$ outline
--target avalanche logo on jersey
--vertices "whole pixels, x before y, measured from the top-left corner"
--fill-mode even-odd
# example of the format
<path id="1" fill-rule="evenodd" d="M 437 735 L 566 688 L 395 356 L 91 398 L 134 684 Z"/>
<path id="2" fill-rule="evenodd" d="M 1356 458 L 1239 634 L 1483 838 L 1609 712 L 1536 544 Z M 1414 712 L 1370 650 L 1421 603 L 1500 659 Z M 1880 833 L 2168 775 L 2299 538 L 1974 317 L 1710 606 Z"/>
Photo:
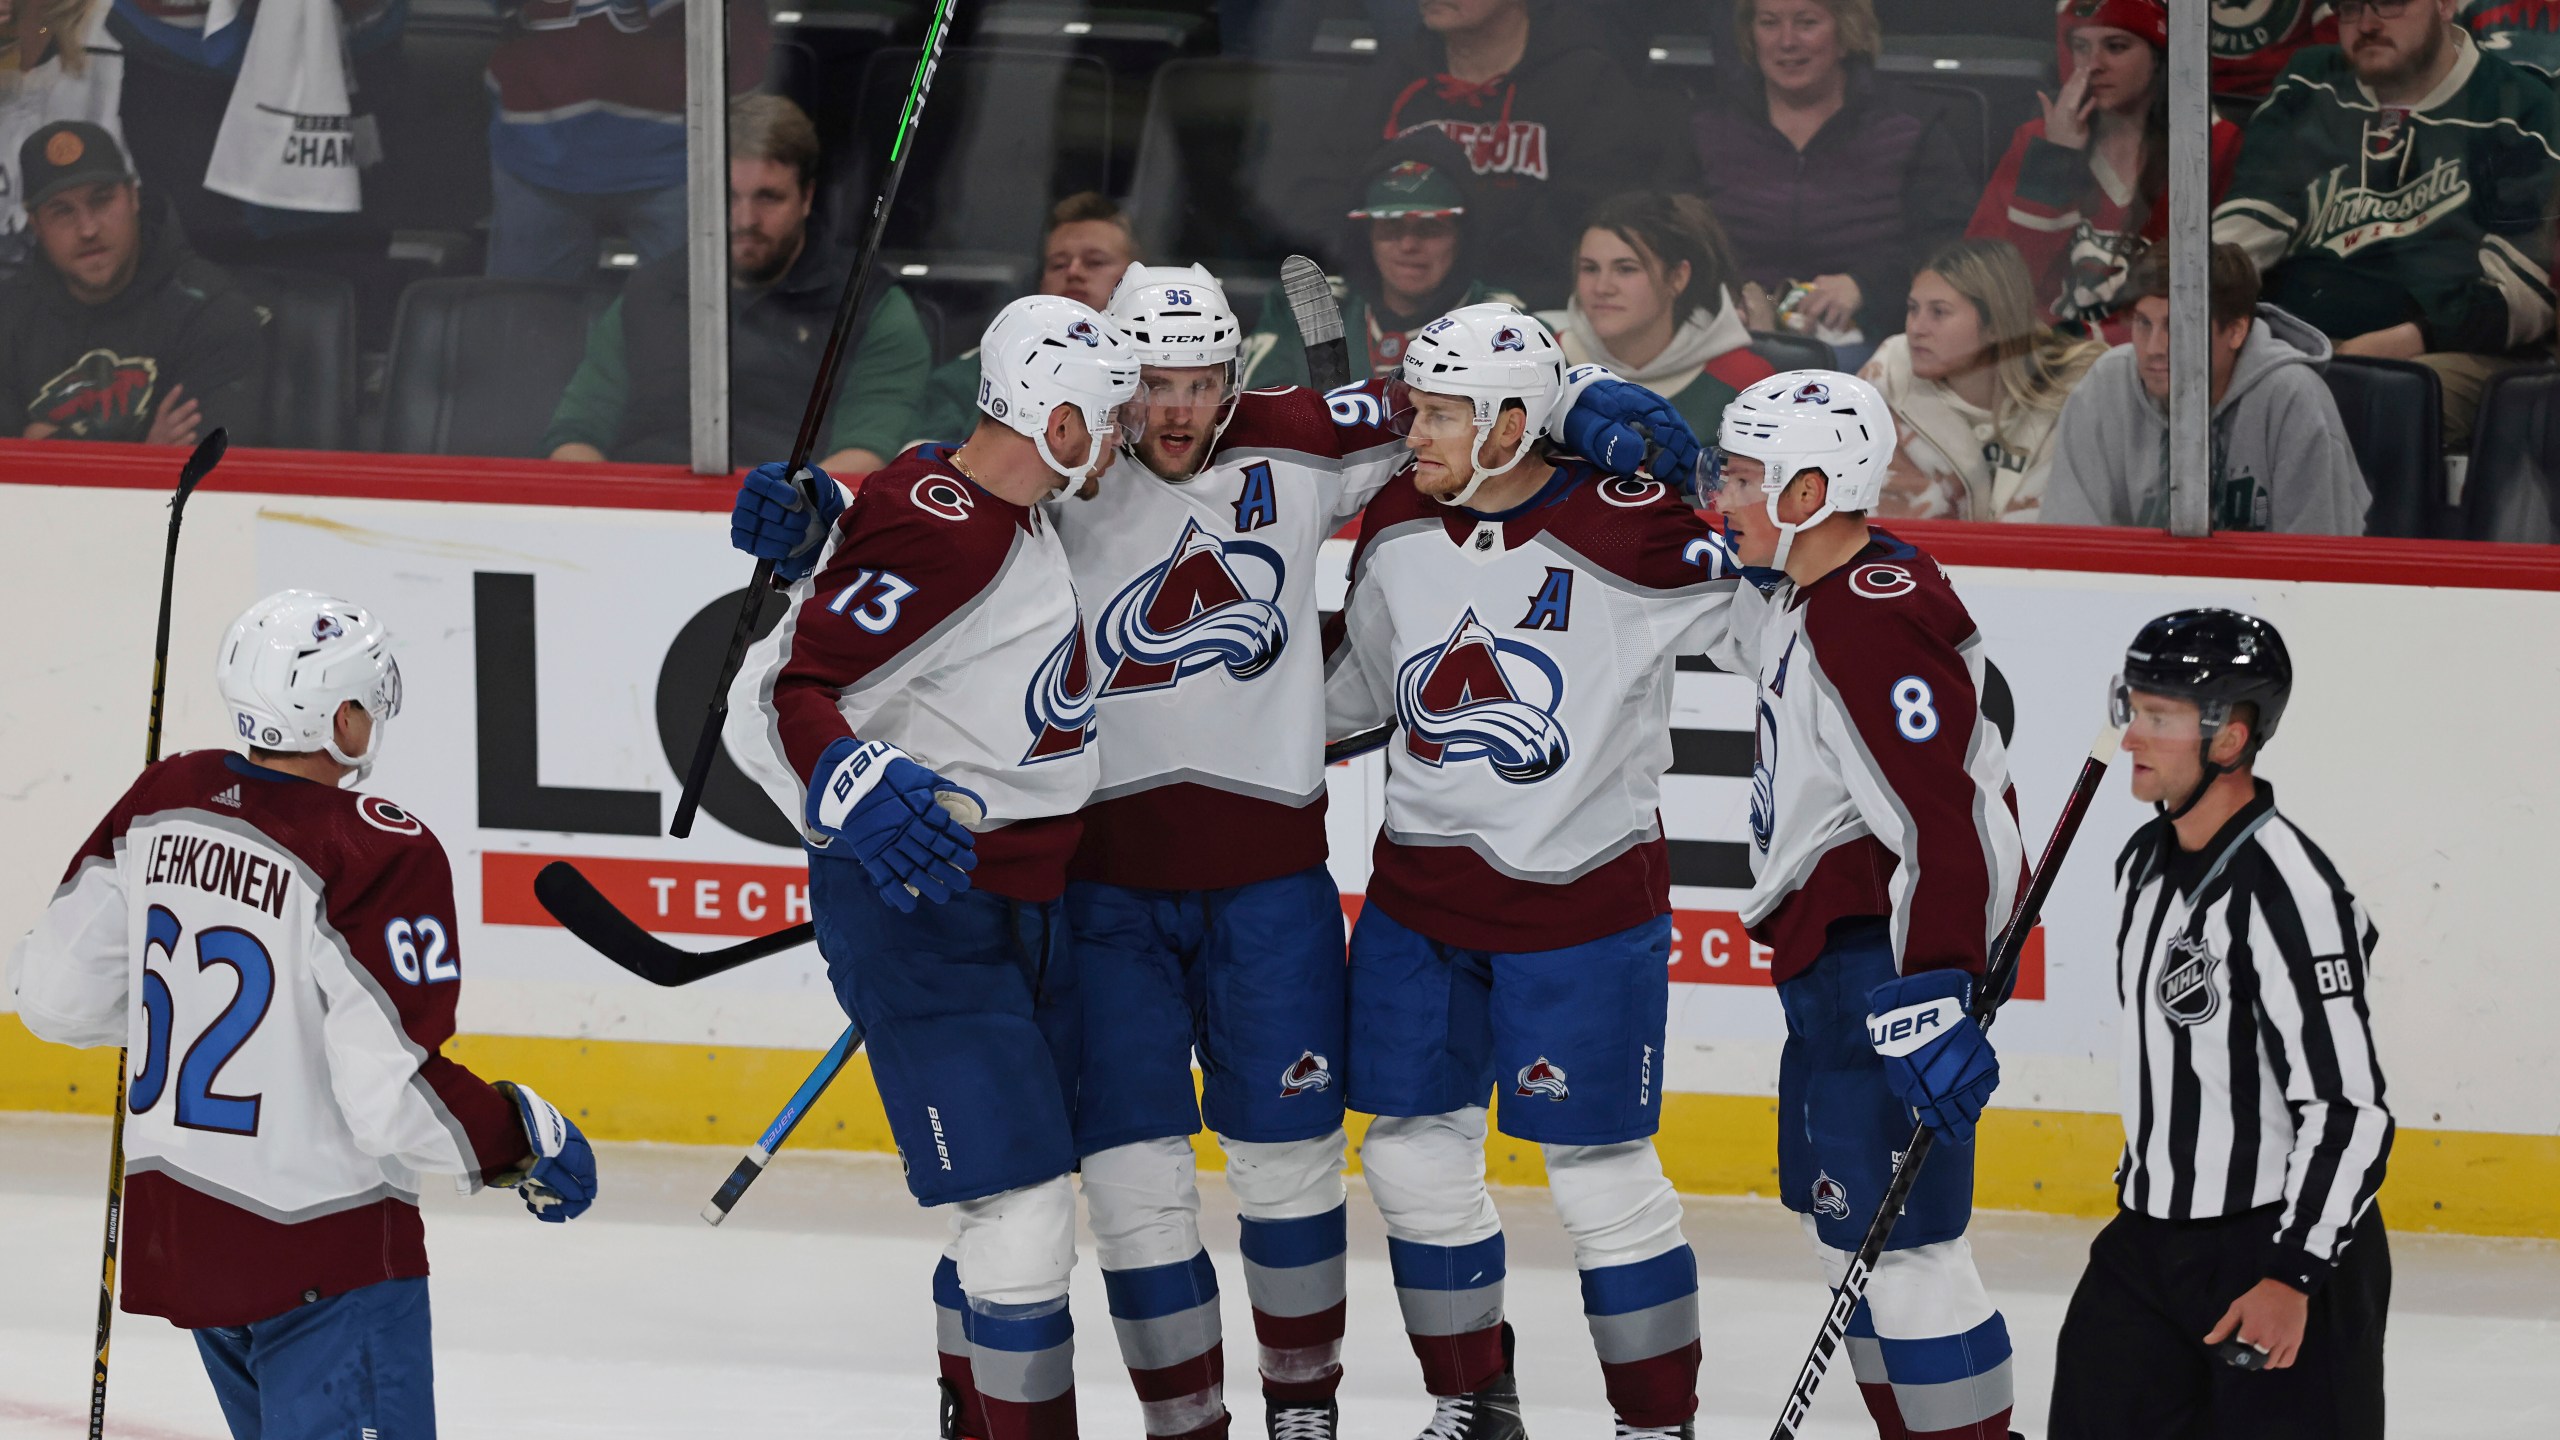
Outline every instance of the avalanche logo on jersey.
<path id="1" fill-rule="evenodd" d="M 1849 1198 L 1846 1186 L 1824 1172 L 1819 1172 L 1811 1188 L 1811 1206 L 1817 1214 L 1844 1220 L 1849 1217 Z"/>
<path id="2" fill-rule="evenodd" d="M 1279 553 L 1266 545 L 1242 540 L 1219 541 L 1192 520 L 1164 559 L 1135 578 L 1106 604 L 1095 627 L 1096 646 L 1106 678 L 1100 694 L 1107 697 L 1172 687 L 1188 676 L 1222 667 L 1237 681 L 1251 681 L 1271 669 L 1287 643 L 1288 627 L 1279 603 L 1286 568 Z"/>
<path id="3" fill-rule="evenodd" d="M 1563 669 L 1546 653 L 1526 643 L 1496 636 L 1469 608 L 1440 647 L 1412 656 L 1398 668 L 1397 709 L 1409 754 L 1432 767 L 1482 758 L 1505 780 L 1517 784 L 1535 783 L 1559 772 L 1571 754 L 1567 734 L 1556 715 L 1565 697 Z"/>
<path id="4" fill-rule="evenodd" d="M 1045 658 L 1033 678 L 1025 698 L 1025 721 L 1035 739 L 1019 763 L 1029 765 L 1083 752 L 1094 732 L 1095 703 L 1081 619 Z"/>
<path id="5" fill-rule="evenodd" d="M 1515 1096 L 1521 1098 L 1542 1097 L 1561 1102 L 1569 1097 L 1566 1071 L 1542 1055 L 1519 1071 L 1516 1078 Z"/>
<path id="6" fill-rule="evenodd" d="M 1333 1078 L 1327 1058 L 1307 1049 L 1283 1071 L 1280 1081 L 1280 1095 L 1285 1098 L 1305 1093 L 1325 1091 L 1331 1087 Z"/>

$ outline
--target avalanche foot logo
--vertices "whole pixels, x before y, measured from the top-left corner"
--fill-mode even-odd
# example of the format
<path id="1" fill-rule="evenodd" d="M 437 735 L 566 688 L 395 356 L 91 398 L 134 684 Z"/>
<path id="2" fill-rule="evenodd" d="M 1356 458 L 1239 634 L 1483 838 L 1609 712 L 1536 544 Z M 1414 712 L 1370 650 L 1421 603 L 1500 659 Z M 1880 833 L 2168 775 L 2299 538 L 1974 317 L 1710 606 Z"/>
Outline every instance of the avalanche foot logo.
<path id="1" fill-rule="evenodd" d="M 1566 691 L 1561 666 L 1542 651 L 1525 643 L 1498 637 L 1468 609 L 1442 646 L 1413 656 L 1399 667 L 1396 704 L 1408 754 L 1430 766 L 1483 759 L 1505 780 L 1517 784 L 1535 783 L 1559 772 L 1571 754 L 1567 733 L 1556 715 Z"/>
<path id="2" fill-rule="evenodd" d="M 1327 1058 L 1308 1049 L 1284 1070 L 1280 1080 L 1280 1093 L 1284 1098 L 1304 1093 L 1325 1091 L 1332 1087 L 1333 1078 Z"/>
<path id="3" fill-rule="evenodd" d="M 1542 1056 L 1519 1071 L 1516 1080 L 1515 1096 L 1525 1098 L 1542 1097 L 1561 1102 L 1569 1097 L 1566 1070 Z"/>
<path id="4" fill-rule="evenodd" d="M 1287 645 L 1288 626 L 1278 603 L 1286 571 L 1281 557 L 1273 548 L 1243 539 L 1221 542 L 1192 521 L 1164 559 L 1135 578 L 1106 604 L 1096 626 L 1096 647 L 1105 679 L 1100 694 L 1114 696 L 1172 687 L 1188 676 L 1222 667 L 1237 681 L 1251 681 L 1269 670 Z"/>
<path id="5" fill-rule="evenodd" d="M 1095 703 L 1081 619 L 1043 660 L 1028 689 L 1025 701 L 1025 721 L 1035 739 L 1019 763 L 1032 764 L 1082 752 L 1092 738 Z"/>
<path id="6" fill-rule="evenodd" d="M 1820 1172 L 1811 1188 L 1811 1203 L 1814 1213 L 1836 1219 L 1846 1219 L 1849 1215 L 1849 1198 L 1845 1185 L 1831 1177 L 1825 1172 Z"/>
<path id="7" fill-rule="evenodd" d="M 2183 936 L 2172 939 L 2167 949 L 2175 963 L 2162 973 L 2156 984 L 2157 1001 L 2168 1018 L 2179 1025 L 2191 1027 L 2211 1022 L 2222 1009 L 2222 995 L 2215 978 L 2221 962 L 2202 939 Z"/>

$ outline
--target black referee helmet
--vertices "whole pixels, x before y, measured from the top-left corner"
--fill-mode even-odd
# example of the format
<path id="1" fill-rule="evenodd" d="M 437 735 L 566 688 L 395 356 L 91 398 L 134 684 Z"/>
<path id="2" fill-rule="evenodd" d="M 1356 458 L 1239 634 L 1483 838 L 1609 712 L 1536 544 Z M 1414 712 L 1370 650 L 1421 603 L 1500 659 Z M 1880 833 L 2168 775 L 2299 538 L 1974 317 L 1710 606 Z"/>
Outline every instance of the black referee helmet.
<path id="1" fill-rule="evenodd" d="M 2273 735 L 2288 700 L 2294 670 L 2280 634 L 2265 620 L 2225 608 L 2195 608 L 2165 614 L 2148 622 L 2129 647 L 2110 702 L 2116 724 L 2130 723 L 2130 694 L 2137 692 L 2187 699 L 2199 705 L 2202 725 L 2201 746 L 2206 757 L 2203 777 L 2196 790 L 2170 817 L 2184 815 L 2225 767 L 2210 761 L 2211 742 L 2238 704 L 2251 703 L 2256 711 L 2247 746 L 2235 763 L 2247 765 Z"/>

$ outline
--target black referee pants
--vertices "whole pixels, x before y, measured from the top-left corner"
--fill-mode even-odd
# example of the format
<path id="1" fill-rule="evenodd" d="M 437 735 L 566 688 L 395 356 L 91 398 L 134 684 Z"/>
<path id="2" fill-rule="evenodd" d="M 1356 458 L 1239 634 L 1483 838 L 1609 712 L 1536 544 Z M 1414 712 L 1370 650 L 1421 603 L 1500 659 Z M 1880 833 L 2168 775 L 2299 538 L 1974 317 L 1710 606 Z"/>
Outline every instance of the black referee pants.
<path id="1" fill-rule="evenodd" d="M 2261 1279 L 2277 1206 L 2216 1220 L 2168 1221 L 2123 1211 L 2093 1240 L 2089 1264 L 2071 1299 L 2058 1342 L 2048 1440 L 2380 1440 L 2384 1433 L 2383 1349 L 2392 1271 L 2384 1229 L 2377 1206 L 2368 1208 L 2339 1267 L 2310 1301 L 2304 1340 L 2294 1366 L 2278 1371 L 2241 1372 L 2222 1363 L 2202 1342 L 2232 1302 Z"/>

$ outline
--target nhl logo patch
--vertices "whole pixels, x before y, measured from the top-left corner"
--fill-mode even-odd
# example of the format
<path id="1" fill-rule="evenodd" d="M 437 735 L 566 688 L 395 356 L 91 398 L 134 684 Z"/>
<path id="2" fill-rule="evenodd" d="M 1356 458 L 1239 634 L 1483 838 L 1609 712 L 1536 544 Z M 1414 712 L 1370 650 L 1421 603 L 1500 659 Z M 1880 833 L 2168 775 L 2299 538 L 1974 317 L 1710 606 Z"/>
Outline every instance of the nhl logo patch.
<path id="1" fill-rule="evenodd" d="M 1570 1094 L 1565 1070 L 1544 1057 L 1540 1057 L 1517 1072 L 1515 1095 L 1524 1098 L 1542 1097 L 1557 1101 L 1566 1100 Z"/>
<path id="2" fill-rule="evenodd" d="M 1327 1058 L 1307 1049 L 1283 1071 L 1280 1081 L 1280 1094 L 1284 1098 L 1311 1092 L 1321 1092 L 1331 1088 L 1333 1079 Z"/>
<path id="3" fill-rule="evenodd" d="M 1821 1171 L 1812 1185 L 1810 1195 L 1811 1205 L 1814 1213 L 1836 1219 L 1846 1219 L 1849 1215 L 1849 1196 L 1845 1185 Z"/>
<path id="4" fill-rule="evenodd" d="M 2181 936 L 2171 940 L 2168 950 L 2172 964 L 2162 972 L 2154 988 L 2162 1013 L 2179 1025 L 2191 1027 L 2211 1022 L 2222 1010 L 2222 994 L 2216 978 L 2221 961 L 2201 938 Z"/>

